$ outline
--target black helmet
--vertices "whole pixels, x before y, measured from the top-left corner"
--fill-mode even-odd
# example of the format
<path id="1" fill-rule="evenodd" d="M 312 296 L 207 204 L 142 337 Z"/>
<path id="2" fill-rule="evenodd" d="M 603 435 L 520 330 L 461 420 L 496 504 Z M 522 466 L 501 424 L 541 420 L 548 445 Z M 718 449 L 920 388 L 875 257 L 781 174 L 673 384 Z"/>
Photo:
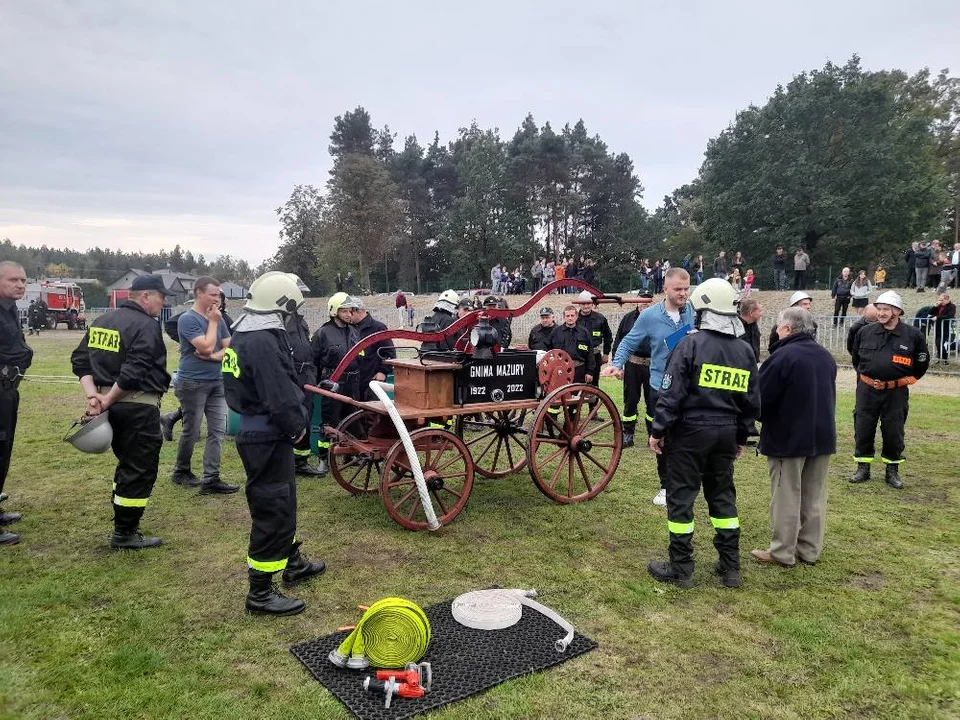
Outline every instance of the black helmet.
<path id="1" fill-rule="evenodd" d="M 495 307 L 499 306 L 499 301 L 497 297 L 493 295 L 488 295 L 483 302 L 483 306 L 488 307 Z"/>
<path id="2" fill-rule="evenodd" d="M 550 316 L 554 316 L 555 314 L 554 310 L 548 306 L 545 306 L 540 308 L 539 312 L 539 316 L 542 317 Z"/>

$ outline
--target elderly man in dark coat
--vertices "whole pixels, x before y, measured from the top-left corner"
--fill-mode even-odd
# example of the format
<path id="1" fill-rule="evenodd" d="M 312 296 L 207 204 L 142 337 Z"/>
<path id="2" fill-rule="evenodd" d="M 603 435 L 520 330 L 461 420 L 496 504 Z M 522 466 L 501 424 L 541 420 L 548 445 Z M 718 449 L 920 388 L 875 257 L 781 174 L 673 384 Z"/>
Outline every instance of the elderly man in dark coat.
<path id="1" fill-rule="evenodd" d="M 789 308 L 779 313 L 777 329 L 780 340 L 777 351 L 761 366 L 759 378 L 762 426 L 758 451 L 767 456 L 772 494 L 770 507 L 772 539 L 768 550 L 755 549 L 751 553 L 759 562 L 789 567 L 797 563 L 814 564 L 821 555 L 823 545 L 827 491 L 827 475 L 830 458 L 836 451 L 836 364 L 829 352 L 813 339 L 816 328 L 813 316 L 803 308 Z"/>

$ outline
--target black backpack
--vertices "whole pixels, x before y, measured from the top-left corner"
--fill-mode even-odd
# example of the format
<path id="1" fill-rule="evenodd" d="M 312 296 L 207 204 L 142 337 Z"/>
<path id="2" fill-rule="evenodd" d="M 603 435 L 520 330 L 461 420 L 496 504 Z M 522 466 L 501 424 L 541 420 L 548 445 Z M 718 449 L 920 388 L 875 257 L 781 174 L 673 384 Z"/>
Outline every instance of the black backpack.
<path id="1" fill-rule="evenodd" d="M 185 311 L 172 316 L 164 322 L 164 330 L 169 337 L 175 342 L 180 342 L 178 331 L 178 321 Z"/>

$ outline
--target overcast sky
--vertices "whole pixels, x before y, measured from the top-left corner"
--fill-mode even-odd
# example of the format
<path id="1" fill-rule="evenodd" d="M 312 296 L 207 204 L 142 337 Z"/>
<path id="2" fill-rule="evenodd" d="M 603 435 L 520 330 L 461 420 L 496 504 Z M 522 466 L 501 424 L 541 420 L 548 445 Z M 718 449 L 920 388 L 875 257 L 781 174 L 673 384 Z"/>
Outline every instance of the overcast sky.
<path id="1" fill-rule="evenodd" d="M 377 127 L 387 124 L 402 138 L 411 133 L 428 143 L 436 130 L 445 142 L 473 120 L 510 138 L 527 113 L 558 128 L 582 118 L 591 134 L 599 134 L 613 152 L 629 153 L 644 187 L 644 203 L 652 211 L 671 190 L 695 177 L 707 142 L 731 122 L 739 109 L 762 102 L 795 74 L 859 54 L 867 69 L 960 69 L 960 1 L 903 0 L 781 2 L 494 0 L 483 2 L 324 2 L 320 0 L 252 1 L 0 0 L 0 238 L 33 245 L 155 250 L 180 245 L 206 255 L 230 253 L 256 264 L 276 251 L 278 225 L 274 212 L 299 182 L 323 186 L 330 164 L 327 147 L 334 116 L 363 105 Z"/>

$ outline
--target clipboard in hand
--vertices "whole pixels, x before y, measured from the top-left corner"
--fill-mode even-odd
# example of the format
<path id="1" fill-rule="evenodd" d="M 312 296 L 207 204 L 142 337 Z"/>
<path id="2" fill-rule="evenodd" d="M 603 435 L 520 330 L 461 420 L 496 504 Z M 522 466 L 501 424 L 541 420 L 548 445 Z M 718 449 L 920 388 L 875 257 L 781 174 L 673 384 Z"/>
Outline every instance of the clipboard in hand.
<path id="1" fill-rule="evenodd" d="M 680 341 L 692 330 L 692 326 L 688 323 L 683 325 L 665 338 L 664 343 L 668 351 L 671 352 Z"/>

